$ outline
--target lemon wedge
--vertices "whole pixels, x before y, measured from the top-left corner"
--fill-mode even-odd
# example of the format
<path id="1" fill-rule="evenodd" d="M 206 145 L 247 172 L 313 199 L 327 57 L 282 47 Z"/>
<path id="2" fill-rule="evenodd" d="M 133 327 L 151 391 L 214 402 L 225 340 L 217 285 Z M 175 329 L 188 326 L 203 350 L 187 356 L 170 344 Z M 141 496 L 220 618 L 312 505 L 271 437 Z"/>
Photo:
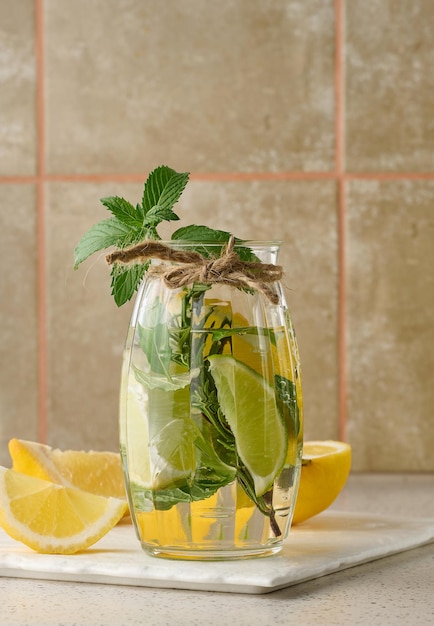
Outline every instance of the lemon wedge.
<path id="1" fill-rule="evenodd" d="M 303 448 L 303 462 L 299 490 L 293 520 L 293 525 L 302 522 L 318 514 L 326 509 L 332 504 L 343 488 L 347 480 L 351 466 L 351 446 L 345 442 L 327 440 L 329 441 L 315 441 L 305 442 Z"/>
<path id="2" fill-rule="evenodd" d="M 114 452 L 60 450 L 41 443 L 16 439 L 11 439 L 8 446 L 14 470 L 34 477 L 50 481 L 67 486 L 73 486 L 88 492 L 106 497 L 125 498 L 125 490 L 120 455 Z"/>
<path id="3" fill-rule="evenodd" d="M 113 498 L 107 498 L 74 488 L 65 486 L 23 474 L 0 466 L 0 526 L 14 539 L 23 543 L 37 552 L 55 554 L 72 554 L 86 549 L 101 538 L 116 525 L 126 512 L 127 506 L 125 501 Z"/>

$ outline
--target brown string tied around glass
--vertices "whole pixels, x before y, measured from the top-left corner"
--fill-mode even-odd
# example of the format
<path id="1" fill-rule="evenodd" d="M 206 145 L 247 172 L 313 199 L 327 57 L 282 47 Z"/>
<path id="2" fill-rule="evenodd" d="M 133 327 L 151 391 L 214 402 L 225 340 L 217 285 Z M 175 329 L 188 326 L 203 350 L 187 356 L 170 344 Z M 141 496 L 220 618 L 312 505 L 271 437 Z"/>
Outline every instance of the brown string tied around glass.
<path id="1" fill-rule="evenodd" d="M 234 287 L 251 289 L 260 291 L 274 304 L 279 303 L 279 297 L 271 285 L 281 279 L 283 272 L 281 266 L 259 262 L 244 261 L 240 259 L 234 248 L 236 239 L 232 236 L 223 248 L 220 256 L 213 259 L 206 258 L 198 252 L 194 251 L 176 249 L 166 244 L 156 240 L 146 240 L 130 248 L 117 250 L 106 256 L 107 263 L 111 265 L 117 263 L 124 265 L 130 265 L 140 263 L 145 263 L 151 259 L 156 259 L 178 264 L 174 266 L 166 264 L 152 265 L 148 268 L 147 273 L 160 276 L 168 287 L 173 289 L 197 282 L 204 284 L 223 283 Z"/>

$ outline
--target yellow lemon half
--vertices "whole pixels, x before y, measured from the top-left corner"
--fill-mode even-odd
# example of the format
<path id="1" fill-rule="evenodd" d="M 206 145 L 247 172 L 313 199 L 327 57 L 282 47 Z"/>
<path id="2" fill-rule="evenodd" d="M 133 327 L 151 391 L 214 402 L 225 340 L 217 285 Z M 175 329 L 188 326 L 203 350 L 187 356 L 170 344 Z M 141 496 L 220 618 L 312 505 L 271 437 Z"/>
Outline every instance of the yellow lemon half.
<path id="1" fill-rule="evenodd" d="M 310 441 L 303 444 L 303 462 L 299 490 L 293 520 L 293 525 L 302 522 L 318 514 L 326 509 L 331 505 L 343 488 L 347 480 L 351 466 L 351 445 L 338 441 Z"/>
<path id="2" fill-rule="evenodd" d="M 86 549 L 101 538 L 116 525 L 125 513 L 127 506 L 126 501 L 98 496 L 72 487 L 68 487 L 20 473 L 0 466 L 0 526 L 12 537 L 38 552 L 45 553 L 70 554 Z"/>

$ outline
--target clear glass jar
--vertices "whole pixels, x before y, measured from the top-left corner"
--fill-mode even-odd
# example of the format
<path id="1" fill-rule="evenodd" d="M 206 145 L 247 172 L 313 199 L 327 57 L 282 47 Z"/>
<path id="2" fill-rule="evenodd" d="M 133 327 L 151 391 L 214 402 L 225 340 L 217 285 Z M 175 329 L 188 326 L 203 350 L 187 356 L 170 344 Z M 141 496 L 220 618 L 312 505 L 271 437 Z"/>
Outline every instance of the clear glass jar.
<path id="1" fill-rule="evenodd" d="M 279 551 L 290 527 L 298 489 L 301 464 L 303 423 L 299 356 L 289 313 L 280 284 L 271 284 L 278 304 L 256 289 L 235 287 L 219 283 L 210 285 L 197 283 L 179 288 L 169 288 L 160 276 L 148 274 L 144 279 L 138 292 L 127 337 L 122 373 L 120 408 L 120 447 L 132 520 L 141 545 L 150 555 L 174 558 L 211 560 L 270 555 Z M 276 264 L 280 243 L 249 241 L 235 244 L 240 255 L 246 248 L 263 262 Z M 219 257 L 223 244 L 170 241 L 165 244 L 177 248 L 198 250 L 206 257 Z"/>

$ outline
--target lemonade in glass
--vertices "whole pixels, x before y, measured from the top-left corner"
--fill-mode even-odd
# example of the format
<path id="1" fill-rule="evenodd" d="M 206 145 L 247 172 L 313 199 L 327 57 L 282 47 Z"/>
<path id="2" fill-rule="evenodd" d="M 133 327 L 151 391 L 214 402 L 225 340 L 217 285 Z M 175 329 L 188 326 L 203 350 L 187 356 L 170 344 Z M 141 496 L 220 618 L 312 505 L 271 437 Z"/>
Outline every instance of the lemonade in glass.
<path id="1" fill-rule="evenodd" d="M 274 286 L 277 297 L 275 304 L 257 290 L 235 288 L 225 284 L 194 284 L 175 289 L 168 288 L 161 278 L 152 275 L 144 279 L 136 300 L 126 343 L 122 373 L 120 412 L 121 452 L 131 513 L 137 535 L 144 549 L 152 555 L 196 559 L 228 559 L 272 554 L 278 552 L 289 529 L 298 489 L 302 447 L 302 397 L 298 351 L 286 303 L 279 284 Z M 257 258 L 274 262 L 279 248 L 278 243 L 243 243 Z M 207 253 L 212 257 L 220 252 L 221 246 L 207 244 Z M 182 242 L 183 248 L 198 244 Z"/>

